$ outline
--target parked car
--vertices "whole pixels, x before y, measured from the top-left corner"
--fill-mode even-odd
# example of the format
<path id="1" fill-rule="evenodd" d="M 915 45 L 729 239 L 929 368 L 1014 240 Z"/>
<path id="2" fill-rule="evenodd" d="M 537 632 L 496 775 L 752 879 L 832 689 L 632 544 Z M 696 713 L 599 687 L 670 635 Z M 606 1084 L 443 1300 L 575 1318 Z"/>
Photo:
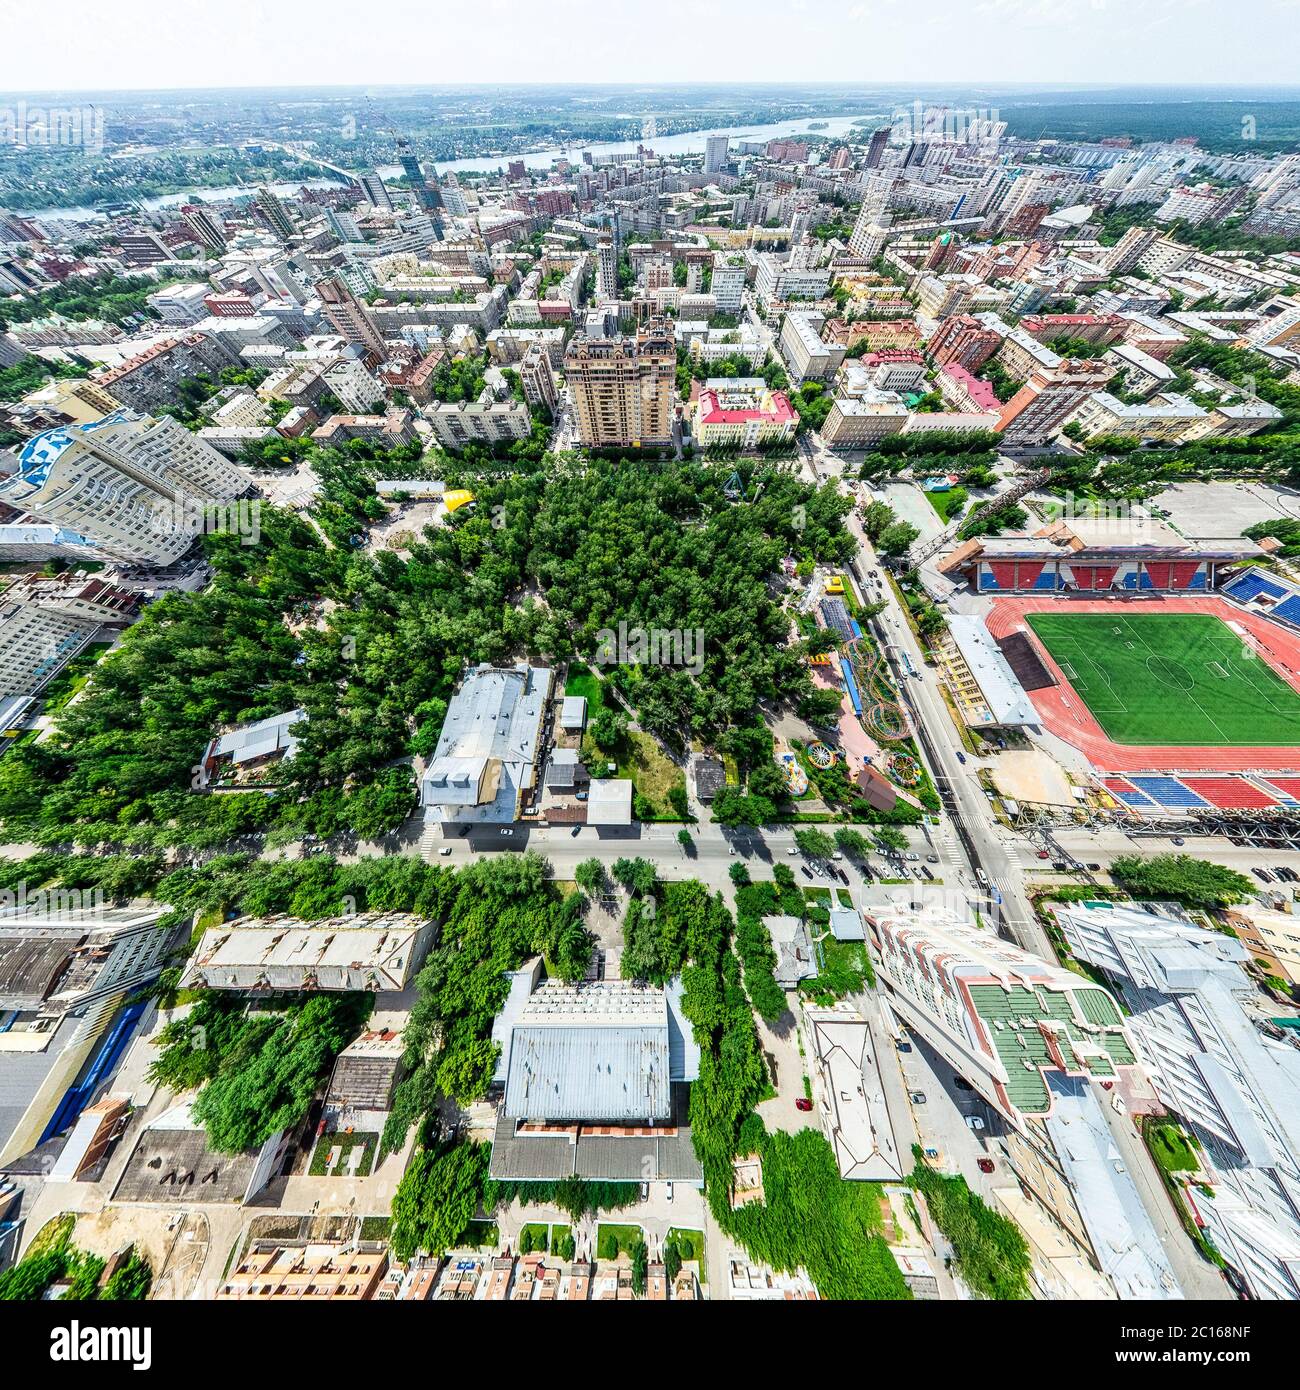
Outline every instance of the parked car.
<path id="1" fill-rule="evenodd" d="M 665 1197 L 667 1202 L 671 1203 L 673 1200 L 673 1182 L 670 1181 L 666 1183 Z"/>
<path id="2" fill-rule="evenodd" d="M 648 1199 L 649 1193 L 649 1186 L 648 1182 L 642 1182 L 640 1185 L 640 1197 L 643 1201 Z"/>
<path id="3" fill-rule="evenodd" d="M 926 1103 L 927 1098 L 924 1092 L 918 1091 L 909 1091 L 909 1098 L 914 1105 L 922 1105 Z"/>
<path id="4" fill-rule="evenodd" d="M 799 854 L 797 846 L 792 845 L 787 848 L 787 854 L 791 856 L 795 856 Z"/>
<path id="5" fill-rule="evenodd" d="M 1046 860 L 1050 858 L 1050 853 L 1046 850 L 1041 849 L 1037 851 L 1037 858 L 1041 860 Z"/>
<path id="6" fill-rule="evenodd" d="M 920 865 L 917 872 L 927 880 L 932 881 L 934 880 L 934 875 L 926 865 Z"/>
<path id="7" fill-rule="evenodd" d="M 895 1044 L 898 1052 L 903 1053 L 908 1053 L 912 1052 L 913 1048 L 911 1043 L 902 1039 L 898 1039 Z"/>
<path id="8" fill-rule="evenodd" d="M 969 1091 L 973 1090 L 970 1083 L 960 1076 L 955 1076 L 954 1083 L 958 1089 Z"/>
<path id="9" fill-rule="evenodd" d="M 1265 883 L 1273 881 L 1273 875 L 1266 870 L 1260 867 L 1255 867 L 1250 871 L 1258 878 Z"/>
<path id="10" fill-rule="evenodd" d="M 919 854 L 910 852 L 904 854 L 904 859 L 909 862 L 919 862 L 920 858 Z"/>
<path id="11" fill-rule="evenodd" d="M 805 1097 L 797 1097 L 795 1103 L 796 1109 L 806 1112 L 813 1110 L 813 1104 L 811 1100 Z"/>
<path id="12" fill-rule="evenodd" d="M 1102 867 L 1100 863 L 1092 862 L 1088 862 L 1085 867 L 1090 871 L 1100 871 Z"/>
<path id="13" fill-rule="evenodd" d="M 453 851 L 453 846 L 446 846 L 439 849 L 439 855 L 442 857 L 446 857 L 451 855 Z"/>
<path id="14" fill-rule="evenodd" d="M 995 1170 L 995 1165 L 993 1159 L 981 1157 L 977 1161 L 977 1166 L 980 1172 L 986 1174 L 992 1174 Z"/>
<path id="15" fill-rule="evenodd" d="M 503 827 L 498 833 L 502 836 L 509 836 L 513 834 L 513 829 L 509 827 Z"/>
<path id="16" fill-rule="evenodd" d="M 966 756 L 962 751 L 958 751 L 956 755 L 959 762 L 964 765 L 966 762 Z"/>
<path id="17" fill-rule="evenodd" d="M 1185 839 L 1180 836 L 1175 836 L 1171 838 L 1171 843 L 1176 846 L 1183 846 L 1185 843 Z"/>
<path id="18" fill-rule="evenodd" d="M 811 881 L 814 877 L 812 871 L 805 865 L 801 867 L 801 872 Z"/>
<path id="19" fill-rule="evenodd" d="M 967 1116 L 966 1123 L 971 1130 L 976 1132 L 981 1131 L 985 1128 L 983 1119 L 978 1116 Z"/>
<path id="20" fill-rule="evenodd" d="M 937 854 L 930 854 L 926 856 L 928 863 L 937 864 L 941 861 Z"/>

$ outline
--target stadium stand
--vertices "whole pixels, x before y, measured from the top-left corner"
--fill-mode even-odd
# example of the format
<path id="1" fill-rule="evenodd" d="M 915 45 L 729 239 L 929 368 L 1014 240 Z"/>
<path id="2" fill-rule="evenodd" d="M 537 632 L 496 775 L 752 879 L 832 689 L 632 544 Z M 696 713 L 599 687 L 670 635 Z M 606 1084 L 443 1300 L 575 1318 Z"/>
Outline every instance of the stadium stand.
<path id="1" fill-rule="evenodd" d="M 1245 778 L 1224 776 L 1220 777 L 1189 777 L 1182 779 L 1185 786 L 1211 805 L 1225 809 L 1264 809 L 1278 805 L 1278 797 L 1269 795 Z"/>
<path id="2" fill-rule="evenodd" d="M 1270 776 L 1263 783 L 1278 794 L 1280 800 L 1289 804 L 1300 804 L 1300 777 Z"/>
<path id="3" fill-rule="evenodd" d="M 1147 807 L 1155 804 L 1152 799 L 1122 778 L 1106 778 L 1104 785 L 1109 792 L 1126 805 L 1142 807 Z"/>
<path id="4" fill-rule="evenodd" d="M 1177 779 L 1168 776 L 1148 775 L 1134 775 L 1129 779 L 1134 787 L 1162 806 L 1181 809 L 1204 808 L 1208 803 Z"/>

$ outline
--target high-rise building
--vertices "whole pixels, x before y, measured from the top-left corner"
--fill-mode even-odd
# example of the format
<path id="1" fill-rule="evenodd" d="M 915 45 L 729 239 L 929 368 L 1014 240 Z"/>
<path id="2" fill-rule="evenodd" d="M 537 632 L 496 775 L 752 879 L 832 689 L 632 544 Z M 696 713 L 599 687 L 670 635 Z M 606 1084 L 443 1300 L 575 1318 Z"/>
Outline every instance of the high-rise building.
<path id="1" fill-rule="evenodd" d="M 530 407 L 544 406 L 554 414 L 558 403 L 556 387 L 548 355 L 540 345 L 534 344 L 520 361 L 519 374 L 525 399 Z"/>
<path id="2" fill-rule="evenodd" d="M 1122 991 L 1127 1027 L 1161 1104 L 1185 1126 L 1197 1142 L 1193 1152 L 1199 1172 L 1174 1175 L 1195 1222 L 1257 1300 L 1300 1300 L 1300 1052 L 1261 1030 L 1261 998 L 1246 971 L 1252 953 L 1235 936 L 1160 915 L 1136 904 L 1078 904 L 1053 909 L 1075 958 L 1099 970 Z"/>
<path id="3" fill-rule="evenodd" d="M 26 442 L 18 456 L 18 471 L 0 480 L 0 500 L 86 538 L 105 553 L 127 562 L 164 566 L 183 556 L 203 524 L 203 507 L 231 502 L 246 493 L 249 479 L 218 452 L 169 416 L 156 419 L 122 408 L 97 421 L 45 431 Z"/>
<path id="4" fill-rule="evenodd" d="M 379 362 L 387 356 L 386 345 L 374 318 L 364 303 L 358 299 L 340 276 L 336 274 L 321 280 L 316 287 L 322 302 L 323 311 L 336 331 L 344 337 L 348 343 L 361 346 Z"/>
<path id="5" fill-rule="evenodd" d="M 1113 1095 L 1145 1091 L 1146 1082 L 1117 1004 L 1105 989 L 1086 978 L 1043 961 L 941 905 L 903 903 L 866 910 L 871 946 L 890 1010 L 1003 1118 L 996 1146 L 1019 1183 L 1005 1198 L 1014 1208 L 1029 1202 L 1039 1220 L 1022 1224 L 1030 1241 L 1034 1281 L 1044 1297 L 1071 1296 L 1060 1288 L 1062 1247 L 1101 1274 L 1120 1299 L 1168 1299 L 1182 1296 L 1156 1229 L 1130 1174 L 1110 1157 L 1115 1147 L 1102 1106 L 1107 1082 Z M 1046 1250 L 1034 1238 L 1045 1211 L 1055 1234 Z"/>
<path id="6" fill-rule="evenodd" d="M 867 260 L 874 260 L 882 254 L 886 246 L 890 221 L 889 213 L 877 209 L 871 202 L 864 202 L 857 217 L 849 243 L 850 255 Z"/>
<path id="7" fill-rule="evenodd" d="M 1111 368 L 1101 361 L 1064 359 L 1058 367 L 1035 369 L 1025 384 L 1002 409 L 996 429 L 1007 444 L 1016 447 L 1034 447 L 1044 444 L 1089 395 L 1102 389 L 1113 373 Z"/>
<path id="8" fill-rule="evenodd" d="M 598 298 L 614 299 L 618 298 L 617 249 L 613 234 L 608 231 L 602 231 L 597 239 L 598 262 Z"/>
<path id="9" fill-rule="evenodd" d="M 728 161 L 729 139 L 724 135 L 707 137 L 703 173 L 710 174 L 720 172 L 726 168 Z"/>
<path id="10" fill-rule="evenodd" d="M 227 241 L 223 229 L 207 209 L 198 204 L 186 204 L 181 211 L 182 219 L 198 238 L 205 249 L 219 255 L 227 249 Z"/>
<path id="11" fill-rule="evenodd" d="M 296 227 L 279 198 L 268 188 L 264 186 L 259 189 L 255 201 L 256 207 L 272 230 L 279 239 L 286 242 L 292 239 L 296 234 Z"/>
<path id="12" fill-rule="evenodd" d="M 714 253 L 710 291 L 714 295 L 718 312 L 733 315 L 740 314 L 747 273 L 747 263 L 743 253 L 736 251 L 720 251 Z"/>
<path id="13" fill-rule="evenodd" d="M 875 130 L 871 137 L 864 163 L 865 168 L 870 169 L 879 167 L 885 150 L 888 145 L 891 132 L 891 128 L 887 126 Z"/>
<path id="14" fill-rule="evenodd" d="M 392 212 L 393 206 L 391 198 L 380 174 L 374 172 L 359 176 L 358 183 L 364 197 L 373 206 L 382 210 Z"/>
<path id="15" fill-rule="evenodd" d="M 588 447 L 662 447 L 671 443 L 676 362 L 675 338 L 669 322 L 657 317 L 641 327 L 634 340 L 615 338 L 596 339 L 583 336 L 573 338 L 565 355 L 565 373 L 575 408 L 580 443 Z"/>
<path id="16" fill-rule="evenodd" d="M 1125 273 L 1134 267 L 1145 252 L 1159 240 L 1162 234 L 1158 228 L 1152 227 L 1134 226 L 1129 228 L 1114 246 L 1106 249 L 1098 258 L 1101 265 L 1112 276 Z"/>

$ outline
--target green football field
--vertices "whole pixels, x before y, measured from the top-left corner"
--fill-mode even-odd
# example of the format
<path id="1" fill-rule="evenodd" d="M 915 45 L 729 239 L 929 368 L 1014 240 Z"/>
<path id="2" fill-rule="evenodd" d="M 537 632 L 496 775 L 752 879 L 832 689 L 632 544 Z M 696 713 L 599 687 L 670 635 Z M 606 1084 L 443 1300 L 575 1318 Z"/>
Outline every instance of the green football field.
<path id="1" fill-rule="evenodd" d="M 1218 617 L 1192 614 L 1134 615 L 1041 613 L 1026 614 L 1030 627 L 1111 740 L 1121 745 L 1300 746 L 1300 695 Z"/>

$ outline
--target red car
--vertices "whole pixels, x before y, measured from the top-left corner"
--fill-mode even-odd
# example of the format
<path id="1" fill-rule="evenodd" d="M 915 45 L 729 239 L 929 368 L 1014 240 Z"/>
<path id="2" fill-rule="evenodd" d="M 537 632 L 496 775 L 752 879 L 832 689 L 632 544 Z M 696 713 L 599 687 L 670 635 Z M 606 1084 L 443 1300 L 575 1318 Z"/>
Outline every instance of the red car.
<path id="1" fill-rule="evenodd" d="M 995 1168 L 994 1161 L 988 1158 L 981 1158 L 977 1160 L 977 1165 L 980 1171 L 985 1174 L 989 1174 L 993 1173 Z"/>
<path id="2" fill-rule="evenodd" d="M 813 1102 L 807 1098 L 801 1097 L 796 1099 L 795 1103 L 798 1110 L 803 1111 L 811 1111 L 813 1108 Z"/>

